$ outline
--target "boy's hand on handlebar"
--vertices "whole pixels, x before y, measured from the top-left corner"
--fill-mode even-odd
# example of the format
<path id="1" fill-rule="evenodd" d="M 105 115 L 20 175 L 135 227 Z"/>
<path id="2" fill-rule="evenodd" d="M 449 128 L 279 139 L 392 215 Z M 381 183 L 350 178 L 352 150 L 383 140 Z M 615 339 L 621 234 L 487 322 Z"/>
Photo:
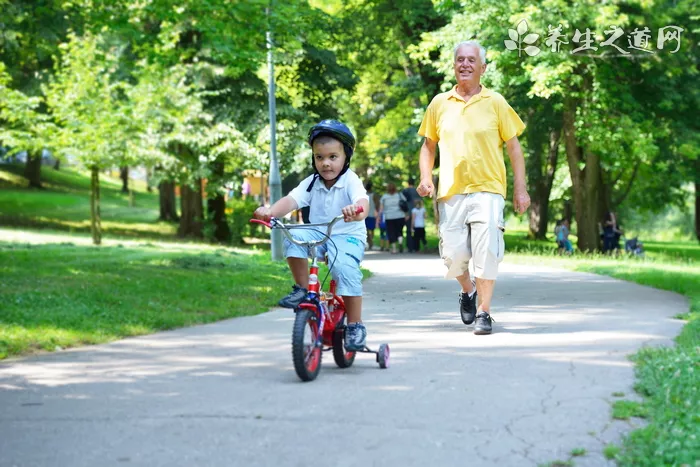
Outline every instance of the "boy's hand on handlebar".
<path id="1" fill-rule="evenodd" d="M 361 206 L 353 205 L 349 205 L 344 207 L 341 211 L 344 217 L 344 221 L 347 222 L 356 221 L 360 220 L 359 215 L 363 212 L 363 208 Z"/>
<path id="2" fill-rule="evenodd" d="M 260 206 L 261 207 L 257 208 L 253 214 L 254 218 L 269 222 L 272 216 L 270 207 Z"/>

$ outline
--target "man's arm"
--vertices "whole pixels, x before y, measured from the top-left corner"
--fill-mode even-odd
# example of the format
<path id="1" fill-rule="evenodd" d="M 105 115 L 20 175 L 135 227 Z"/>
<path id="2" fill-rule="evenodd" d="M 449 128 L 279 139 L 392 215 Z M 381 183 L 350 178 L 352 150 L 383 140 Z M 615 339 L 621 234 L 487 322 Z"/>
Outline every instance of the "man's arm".
<path id="1" fill-rule="evenodd" d="M 417 191 L 420 196 L 429 196 L 433 194 L 434 188 L 432 177 L 432 172 L 434 165 L 436 149 L 437 143 L 429 138 L 424 136 L 424 141 L 420 151 L 419 161 L 420 177 L 421 179 Z"/>
<path id="2" fill-rule="evenodd" d="M 525 164 L 521 146 L 516 135 L 505 143 L 513 171 L 514 183 L 514 193 L 513 202 L 515 211 L 519 214 L 524 213 L 530 205 L 530 198 L 527 192 L 525 177 Z"/>

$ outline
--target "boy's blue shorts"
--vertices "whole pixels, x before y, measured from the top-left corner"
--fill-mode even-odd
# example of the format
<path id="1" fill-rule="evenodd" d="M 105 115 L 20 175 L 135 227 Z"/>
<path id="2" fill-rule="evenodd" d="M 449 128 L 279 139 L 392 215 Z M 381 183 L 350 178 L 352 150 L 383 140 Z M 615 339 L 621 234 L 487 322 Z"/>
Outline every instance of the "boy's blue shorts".
<path id="1" fill-rule="evenodd" d="M 364 256 L 365 246 L 365 239 L 349 235 L 331 235 L 331 240 L 316 248 L 317 257 L 321 258 L 327 254 L 329 267 L 332 266 L 331 275 L 338 285 L 337 294 L 341 296 L 362 296 L 362 274 L 360 270 L 360 264 Z M 296 228 L 291 231 L 292 236 L 298 241 L 309 241 L 320 240 L 325 237 L 321 232 L 310 228 Z M 296 245 L 284 238 L 284 250 L 286 258 L 308 258 L 308 248 Z"/>

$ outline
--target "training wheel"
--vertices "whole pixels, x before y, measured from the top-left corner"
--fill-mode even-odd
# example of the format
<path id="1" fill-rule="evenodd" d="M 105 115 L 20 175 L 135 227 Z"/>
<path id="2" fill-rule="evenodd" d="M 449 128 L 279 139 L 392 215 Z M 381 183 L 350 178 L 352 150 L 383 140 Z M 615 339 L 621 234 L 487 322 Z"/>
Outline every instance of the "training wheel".
<path id="1" fill-rule="evenodd" d="M 388 344 L 381 344 L 377 352 L 377 360 L 380 368 L 385 369 L 389 367 L 390 355 L 390 349 Z"/>

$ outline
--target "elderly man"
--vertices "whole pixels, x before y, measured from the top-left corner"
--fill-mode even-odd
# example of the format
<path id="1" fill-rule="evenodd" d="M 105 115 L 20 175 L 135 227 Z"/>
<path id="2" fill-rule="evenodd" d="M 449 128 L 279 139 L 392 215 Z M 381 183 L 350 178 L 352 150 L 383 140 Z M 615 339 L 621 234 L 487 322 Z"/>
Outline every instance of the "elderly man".
<path id="1" fill-rule="evenodd" d="M 432 170 L 434 166 L 437 145 L 440 149 L 439 188 L 437 194 L 439 213 L 440 254 L 447 268 L 446 278 L 455 278 L 461 286 L 460 311 L 463 322 L 468 325 L 475 322 L 474 334 L 490 334 L 492 330 L 491 302 L 499 265 L 504 255 L 504 222 L 503 213 L 507 184 L 502 147 L 505 142 L 513 170 L 514 182 L 514 210 L 521 215 L 530 206 L 530 199 L 526 189 L 524 161 L 518 138 L 526 126 L 502 96 L 480 84 L 481 77 L 486 69 L 485 50 L 476 40 L 459 43 L 454 50 L 454 69 L 457 85 L 450 91 L 436 95 L 427 108 L 419 133 L 424 139 L 420 154 L 421 181 L 416 191 L 422 196 L 433 195 Z M 471 280 L 468 266 L 471 258 L 476 283 Z"/>

